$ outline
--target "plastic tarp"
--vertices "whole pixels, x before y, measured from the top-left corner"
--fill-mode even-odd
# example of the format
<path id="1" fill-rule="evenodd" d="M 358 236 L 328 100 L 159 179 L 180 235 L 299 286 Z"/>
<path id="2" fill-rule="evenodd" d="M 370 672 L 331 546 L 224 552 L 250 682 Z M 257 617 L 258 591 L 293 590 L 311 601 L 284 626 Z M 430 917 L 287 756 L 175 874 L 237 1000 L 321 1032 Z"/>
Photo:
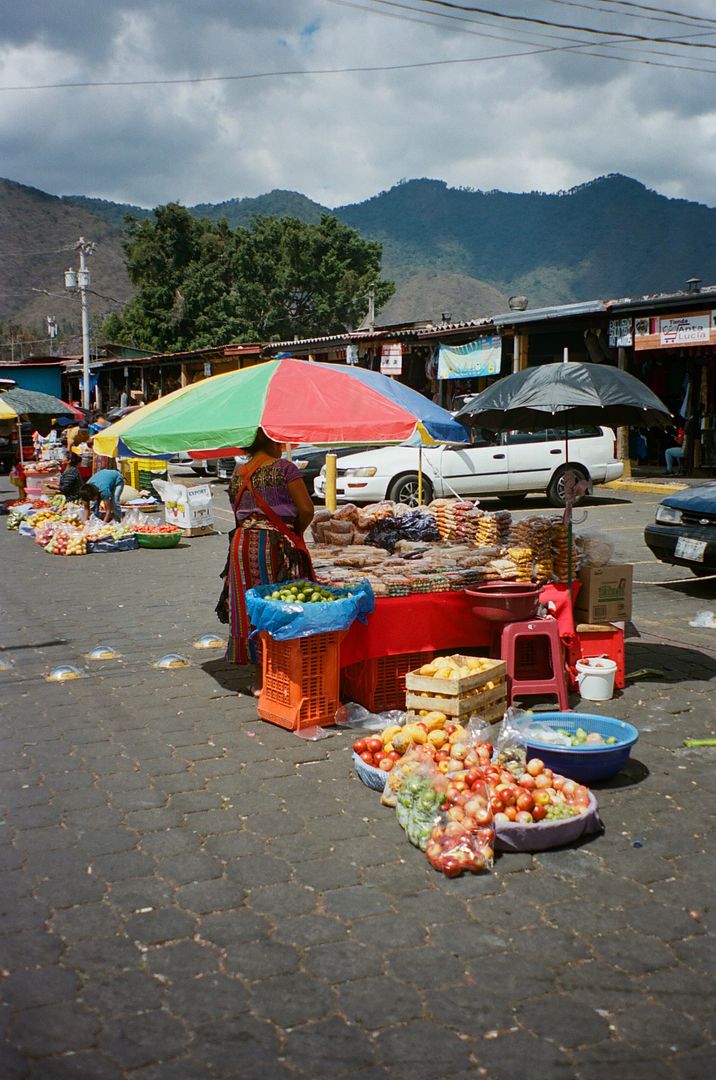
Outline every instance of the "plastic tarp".
<path id="1" fill-rule="evenodd" d="M 271 594 L 281 587 L 281 583 L 256 587 L 246 591 L 246 607 L 248 616 L 253 627 L 253 632 L 266 631 L 276 640 L 283 641 L 320 634 L 347 630 L 357 619 L 365 623 L 369 614 L 374 610 L 375 598 L 369 582 L 365 579 L 348 593 L 344 590 L 329 589 L 338 599 L 332 602 L 292 603 L 269 599 Z M 320 585 L 324 592 L 328 586 Z"/>

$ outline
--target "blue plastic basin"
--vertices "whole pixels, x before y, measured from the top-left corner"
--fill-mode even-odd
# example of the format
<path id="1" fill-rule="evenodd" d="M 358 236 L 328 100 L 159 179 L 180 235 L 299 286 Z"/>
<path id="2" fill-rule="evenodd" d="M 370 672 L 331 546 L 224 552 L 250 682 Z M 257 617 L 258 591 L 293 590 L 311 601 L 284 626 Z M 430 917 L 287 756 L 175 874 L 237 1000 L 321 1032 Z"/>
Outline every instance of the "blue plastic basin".
<path id="1" fill-rule="evenodd" d="M 613 736 L 619 741 L 610 745 L 583 745 L 576 747 L 563 747 L 541 742 L 529 735 L 525 737 L 528 760 L 537 756 L 552 770 L 578 782 L 586 784 L 607 779 L 617 774 L 627 764 L 632 746 L 637 742 L 639 735 L 638 729 L 633 725 L 615 718 L 595 714 L 568 712 L 534 713 L 533 722 L 543 724 L 551 728 L 564 730 L 573 735 L 580 727 L 588 733 L 597 732 L 605 738 Z"/>

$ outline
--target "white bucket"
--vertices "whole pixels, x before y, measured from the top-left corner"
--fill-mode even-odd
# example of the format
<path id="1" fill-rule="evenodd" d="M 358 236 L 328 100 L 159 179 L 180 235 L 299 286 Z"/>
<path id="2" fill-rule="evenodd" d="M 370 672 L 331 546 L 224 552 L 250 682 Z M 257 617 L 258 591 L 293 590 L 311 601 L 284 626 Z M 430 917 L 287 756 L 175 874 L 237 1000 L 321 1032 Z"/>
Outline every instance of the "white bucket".
<path id="1" fill-rule="evenodd" d="M 594 701 L 610 700 L 613 695 L 615 678 L 617 667 L 616 662 L 606 657 L 591 657 L 576 662 L 577 680 L 580 696 L 584 699 Z"/>

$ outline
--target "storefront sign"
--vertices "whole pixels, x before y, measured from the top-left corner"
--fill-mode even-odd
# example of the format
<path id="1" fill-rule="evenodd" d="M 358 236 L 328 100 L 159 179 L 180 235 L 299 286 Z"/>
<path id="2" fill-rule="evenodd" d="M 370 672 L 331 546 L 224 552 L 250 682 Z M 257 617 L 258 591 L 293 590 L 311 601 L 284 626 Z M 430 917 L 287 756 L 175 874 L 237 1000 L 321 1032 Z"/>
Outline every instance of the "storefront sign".
<path id="1" fill-rule="evenodd" d="M 438 379 L 459 379 L 482 376 L 496 375 L 500 373 L 502 350 L 502 338 L 498 335 L 486 335 L 470 343 L 459 346 L 450 346 L 440 343 L 438 359 Z"/>
<path id="2" fill-rule="evenodd" d="M 716 311 L 701 312 L 670 315 L 666 317 L 639 318 L 635 320 L 634 346 L 636 350 L 647 350 L 676 348 L 712 344 L 716 344 Z"/>
<path id="3" fill-rule="evenodd" d="M 633 345 L 632 320 L 629 318 L 610 320 L 609 325 L 609 347 L 613 348 L 626 347 Z"/>
<path id="4" fill-rule="evenodd" d="M 402 374 L 402 344 L 399 342 L 395 343 L 382 343 L 381 352 L 380 370 L 382 374 L 389 375 L 398 375 Z"/>

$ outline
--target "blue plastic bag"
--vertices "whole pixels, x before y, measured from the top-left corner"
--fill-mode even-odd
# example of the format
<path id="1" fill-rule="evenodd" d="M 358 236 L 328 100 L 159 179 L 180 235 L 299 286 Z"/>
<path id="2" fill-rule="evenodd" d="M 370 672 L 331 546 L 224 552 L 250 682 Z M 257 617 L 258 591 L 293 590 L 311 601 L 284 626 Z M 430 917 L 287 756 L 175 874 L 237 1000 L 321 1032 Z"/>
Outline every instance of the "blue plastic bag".
<path id="1" fill-rule="evenodd" d="M 253 628 L 251 636 L 260 631 L 266 631 L 277 641 L 289 640 L 324 633 L 347 630 L 357 618 L 364 623 L 376 604 L 371 585 L 366 579 L 349 590 L 321 586 L 340 598 L 334 602 L 290 603 L 267 598 L 284 583 L 264 585 L 247 590 L 245 598 L 247 613 Z"/>

